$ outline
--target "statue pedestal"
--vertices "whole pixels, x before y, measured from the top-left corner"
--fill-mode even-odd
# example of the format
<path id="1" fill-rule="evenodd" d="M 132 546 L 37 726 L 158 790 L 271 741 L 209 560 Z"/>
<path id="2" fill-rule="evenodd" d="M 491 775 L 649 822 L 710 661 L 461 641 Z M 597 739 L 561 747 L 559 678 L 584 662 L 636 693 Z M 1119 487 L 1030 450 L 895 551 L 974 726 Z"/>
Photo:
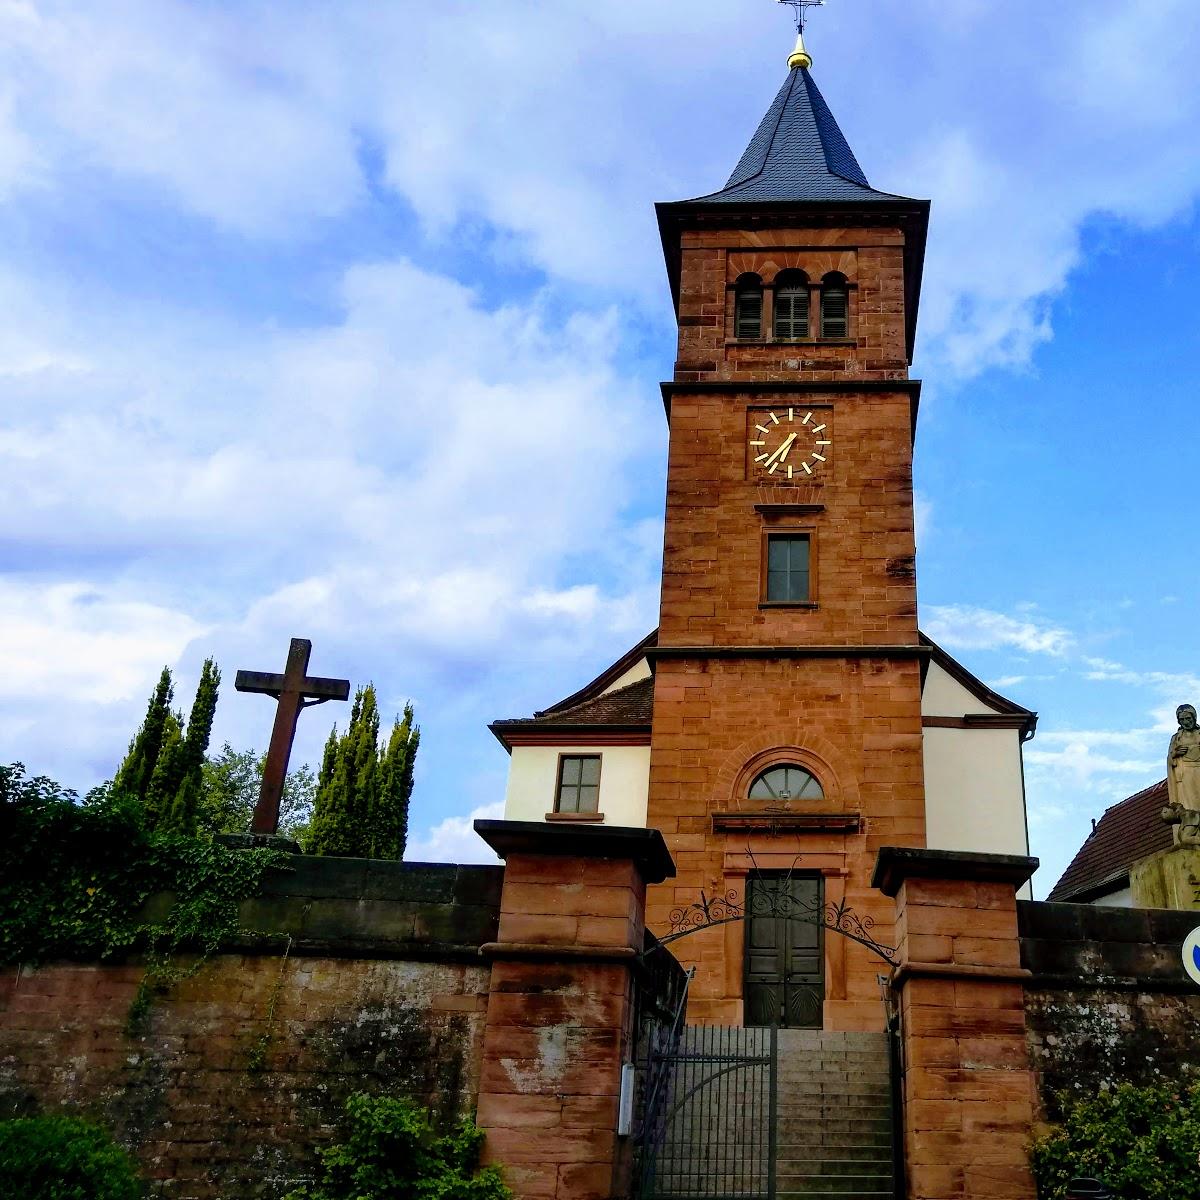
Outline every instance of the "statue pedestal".
<path id="1" fill-rule="evenodd" d="M 1134 907 L 1185 910 L 1200 910 L 1200 846 L 1175 846 L 1169 849 L 1155 853 L 1135 862 L 1130 869 L 1130 883 Z"/>

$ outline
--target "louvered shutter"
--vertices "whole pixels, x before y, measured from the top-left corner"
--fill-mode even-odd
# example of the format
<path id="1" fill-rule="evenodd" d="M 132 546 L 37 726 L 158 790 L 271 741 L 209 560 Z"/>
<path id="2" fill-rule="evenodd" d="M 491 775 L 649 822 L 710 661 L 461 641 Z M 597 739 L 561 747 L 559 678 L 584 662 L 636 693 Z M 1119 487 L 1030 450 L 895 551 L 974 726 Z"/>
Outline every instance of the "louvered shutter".
<path id="1" fill-rule="evenodd" d="M 823 287 L 821 301 L 821 337 L 826 338 L 848 338 L 848 290 L 845 284 L 840 282 L 830 282 Z"/>

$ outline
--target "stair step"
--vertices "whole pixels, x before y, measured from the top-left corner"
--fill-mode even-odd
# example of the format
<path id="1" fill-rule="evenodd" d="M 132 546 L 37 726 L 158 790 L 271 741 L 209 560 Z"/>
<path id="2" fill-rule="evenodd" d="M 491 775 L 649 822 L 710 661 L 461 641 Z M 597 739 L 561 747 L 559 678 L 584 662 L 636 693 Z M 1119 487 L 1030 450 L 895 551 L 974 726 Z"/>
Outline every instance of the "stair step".
<path id="1" fill-rule="evenodd" d="M 778 1191 L 782 1193 L 792 1192 L 804 1195 L 827 1194 L 858 1197 L 873 1194 L 891 1195 L 892 1191 L 890 1176 L 883 1178 L 876 1176 L 859 1176 L 815 1175 L 804 1179 L 793 1177 L 787 1179 L 777 1178 Z"/>

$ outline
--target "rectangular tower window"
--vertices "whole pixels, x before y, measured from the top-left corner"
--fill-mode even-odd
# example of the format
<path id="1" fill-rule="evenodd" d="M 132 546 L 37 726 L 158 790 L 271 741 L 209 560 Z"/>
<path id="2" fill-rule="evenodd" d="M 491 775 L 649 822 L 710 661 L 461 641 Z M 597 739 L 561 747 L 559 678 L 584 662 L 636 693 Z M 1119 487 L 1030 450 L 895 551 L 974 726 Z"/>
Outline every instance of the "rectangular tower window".
<path id="1" fill-rule="evenodd" d="M 772 534 L 767 537 L 767 576 L 765 597 L 768 602 L 791 603 L 805 603 L 810 601 L 810 535 Z"/>
<path id="2" fill-rule="evenodd" d="M 598 801 L 601 761 L 601 755 L 561 755 L 559 763 L 559 773 L 556 796 L 555 811 L 561 813 L 594 813 L 598 811 Z"/>

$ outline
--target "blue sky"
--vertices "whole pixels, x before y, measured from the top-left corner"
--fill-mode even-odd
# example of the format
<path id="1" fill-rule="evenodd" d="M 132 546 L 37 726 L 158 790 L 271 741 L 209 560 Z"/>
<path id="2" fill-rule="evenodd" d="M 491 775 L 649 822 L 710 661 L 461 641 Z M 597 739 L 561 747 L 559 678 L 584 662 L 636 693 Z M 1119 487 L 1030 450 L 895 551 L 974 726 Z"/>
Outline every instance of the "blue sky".
<path id="1" fill-rule="evenodd" d="M 386 710 L 413 698 L 425 731 L 413 815 L 413 856 L 476 855 L 468 819 L 502 800 L 507 758 L 484 728 L 492 718 L 525 714 L 573 690 L 655 624 L 666 430 L 656 387 L 674 361 L 673 327 L 651 203 L 706 193 L 723 182 L 782 80 L 791 37 L 786 13 L 766 0 L 347 4 L 119 1 L 104 5 L 0 0 L 0 754 L 82 788 L 112 773 L 162 663 L 177 666 L 186 702 L 203 656 L 214 653 L 226 674 L 215 738 L 263 746 L 271 705 L 231 690 L 236 667 L 277 668 L 291 635 L 314 639 L 314 670 L 378 684 Z M 1103 807 L 1160 777 L 1174 704 L 1200 698 L 1195 592 L 1199 413 L 1192 375 L 1200 324 L 1199 10 L 1183 0 L 1134 0 L 1124 5 L 834 0 L 813 19 L 814 73 L 874 186 L 934 200 L 916 375 L 926 380 L 917 455 L 922 625 L 975 672 L 1043 715 L 1026 763 L 1041 895 Z M 335 712 L 306 713 L 296 753 L 312 760 Z"/>

